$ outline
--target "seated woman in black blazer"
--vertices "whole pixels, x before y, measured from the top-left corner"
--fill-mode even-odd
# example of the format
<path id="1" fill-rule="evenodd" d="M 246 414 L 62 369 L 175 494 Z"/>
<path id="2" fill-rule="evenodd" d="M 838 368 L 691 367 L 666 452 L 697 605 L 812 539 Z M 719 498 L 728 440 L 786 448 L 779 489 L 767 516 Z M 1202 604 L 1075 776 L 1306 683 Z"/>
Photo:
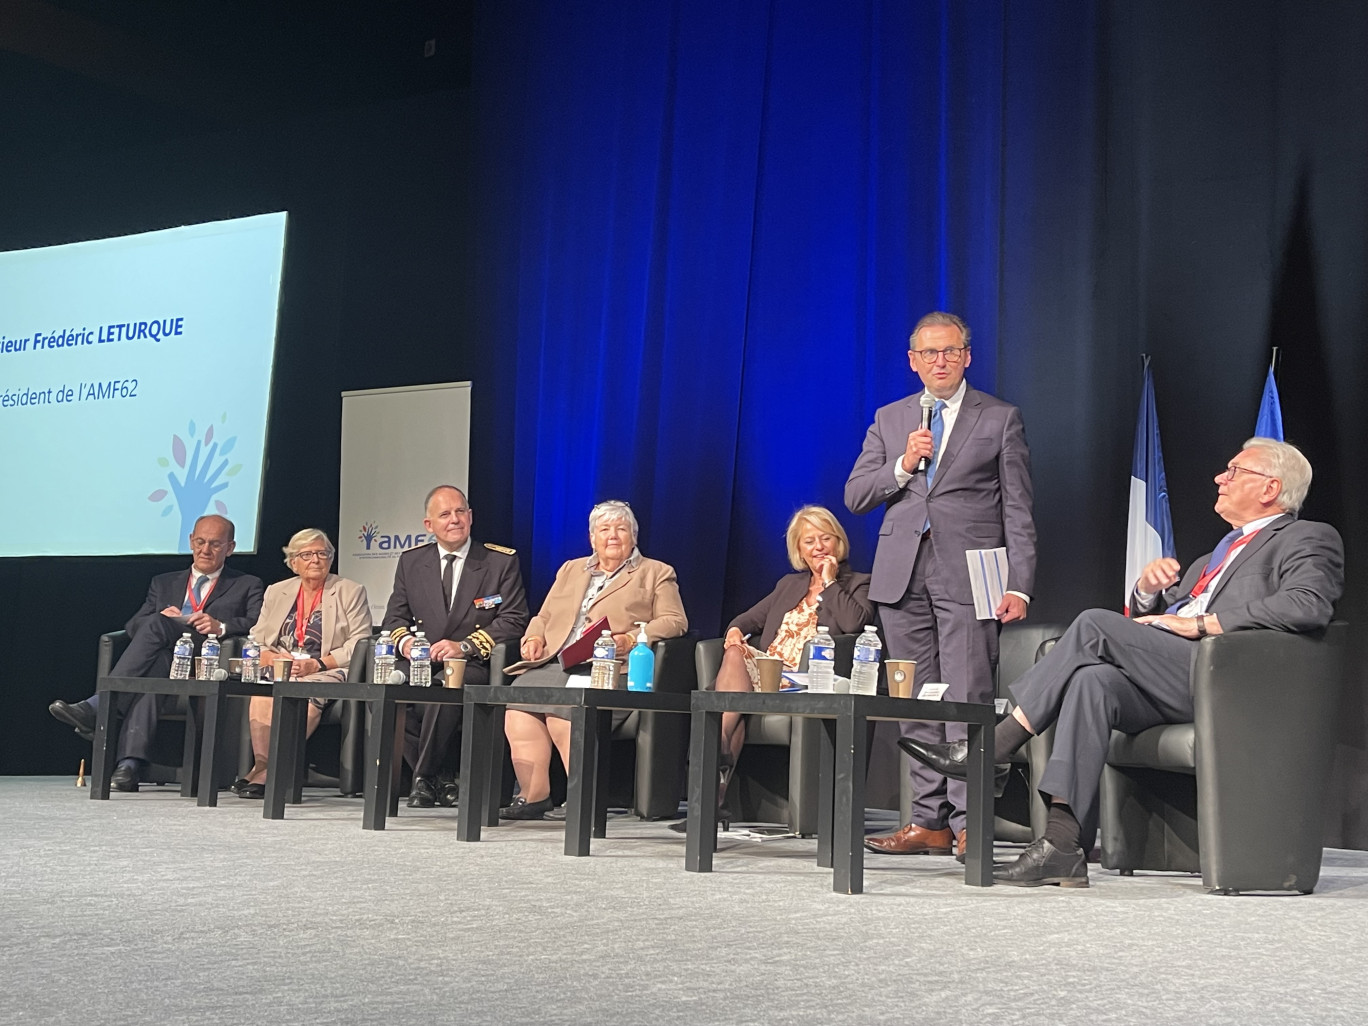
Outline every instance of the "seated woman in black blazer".
<path id="1" fill-rule="evenodd" d="M 785 533 L 790 562 L 797 572 L 783 576 L 769 595 L 733 620 L 725 634 L 723 660 L 712 688 L 719 691 L 754 691 L 758 681 L 756 656 L 766 654 L 782 658 L 787 670 L 797 667 L 807 642 L 815 636 L 819 620 L 833 635 L 859 633 L 873 618 L 873 607 L 868 597 L 870 574 L 854 572 L 848 563 L 849 543 L 846 533 L 829 509 L 809 504 L 795 512 Z M 722 718 L 721 773 L 718 801 L 723 804 L 728 779 L 746 738 L 742 713 L 724 713 Z"/>

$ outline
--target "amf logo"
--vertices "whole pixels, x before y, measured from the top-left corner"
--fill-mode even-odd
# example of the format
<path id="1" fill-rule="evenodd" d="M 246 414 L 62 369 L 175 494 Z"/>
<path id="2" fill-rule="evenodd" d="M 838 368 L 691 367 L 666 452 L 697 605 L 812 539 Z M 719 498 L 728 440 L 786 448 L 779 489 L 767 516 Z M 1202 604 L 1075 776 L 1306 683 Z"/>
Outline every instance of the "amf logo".
<path id="1" fill-rule="evenodd" d="M 434 540 L 434 536 L 421 531 L 410 534 L 387 534 L 382 532 L 378 523 L 367 521 L 361 525 L 357 538 L 363 543 L 365 552 L 388 552 L 401 551 L 422 545 Z"/>

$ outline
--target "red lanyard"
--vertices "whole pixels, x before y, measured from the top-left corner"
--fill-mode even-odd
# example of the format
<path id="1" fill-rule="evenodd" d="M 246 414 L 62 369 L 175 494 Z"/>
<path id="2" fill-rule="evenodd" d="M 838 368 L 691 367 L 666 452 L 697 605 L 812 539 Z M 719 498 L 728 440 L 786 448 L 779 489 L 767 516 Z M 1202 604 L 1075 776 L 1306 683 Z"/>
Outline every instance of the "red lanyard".
<path id="1" fill-rule="evenodd" d="M 196 613 L 200 612 L 216 585 L 218 578 L 211 580 L 203 595 L 196 602 L 193 581 L 198 576 L 193 569 L 190 576 L 190 582 L 187 586 L 187 593 L 186 600 L 191 607 L 192 611 Z"/>
<path id="2" fill-rule="evenodd" d="M 316 594 L 306 614 L 303 603 L 303 591 L 301 587 L 297 595 L 294 631 L 299 649 L 304 649 L 307 626 L 314 612 L 318 609 L 321 602 L 322 589 Z"/>
<path id="3" fill-rule="evenodd" d="M 1211 581 L 1218 576 L 1231 561 L 1241 547 L 1251 541 L 1261 528 L 1246 534 L 1231 545 L 1223 559 L 1219 565 L 1202 573 L 1192 591 L 1190 597 L 1194 598 L 1201 595 Z"/>

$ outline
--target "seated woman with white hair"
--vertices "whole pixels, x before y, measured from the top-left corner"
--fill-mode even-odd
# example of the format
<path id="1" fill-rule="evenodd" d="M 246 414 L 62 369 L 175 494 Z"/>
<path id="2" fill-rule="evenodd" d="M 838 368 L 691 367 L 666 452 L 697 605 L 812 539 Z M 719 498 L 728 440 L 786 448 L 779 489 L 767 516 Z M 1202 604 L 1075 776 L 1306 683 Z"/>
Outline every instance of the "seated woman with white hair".
<path id="1" fill-rule="evenodd" d="M 292 658 L 291 679 L 345 682 L 353 649 L 358 640 L 371 635 L 372 620 L 366 590 L 361 584 L 328 572 L 336 551 L 324 531 L 307 527 L 293 535 L 283 550 L 286 564 L 297 576 L 272 584 L 265 590 L 261 612 L 251 635 L 261 646 L 263 672 L 278 658 Z M 264 798 L 273 698 L 263 695 L 250 699 L 249 722 L 254 764 L 247 776 L 236 781 L 232 788 L 241 798 Z M 307 735 L 311 735 L 319 724 L 327 699 L 310 699 L 307 714 Z"/>
<path id="2" fill-rule="evenodd" d="M 627 653 L 635 642 L 637 623 L 644 622 L 648 643 L 683 635 L 689 627 L 672 566 L 643 556 L 637 547 L 638 524 L 628 503 L 608 500 L 593 507 L 589 517 L 590 557 L 578 557 L 563 564 L 538 614 L 530 621 L 520 644 L 521 659 L 538 664 L 515 679 L 514 686 L 563 687 L 588 685 L 589 663 L 564 671 L 555 659 L 566 646 L 579 639 L 588 627 L 605 616 L 614 637 L 620 673 L 625 673 Z M 508 707 L 504 726 L 521 792 L 513 804 L 500 810 L 501 819 L 542 819 L 552 808 L 549 771 L 553 743 L 568 770 L 570 727 L 564 707 Z"/>

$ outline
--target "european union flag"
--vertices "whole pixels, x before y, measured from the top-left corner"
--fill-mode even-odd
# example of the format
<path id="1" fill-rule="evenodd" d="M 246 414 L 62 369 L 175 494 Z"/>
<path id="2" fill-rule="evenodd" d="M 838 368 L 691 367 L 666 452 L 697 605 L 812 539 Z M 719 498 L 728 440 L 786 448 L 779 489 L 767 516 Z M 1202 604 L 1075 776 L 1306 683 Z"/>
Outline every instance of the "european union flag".
<path id="1" fill-rule="evenodd" d="M 1284 434 L 1279 395 L 1272 366 L 1269 367 L 1263 391 L 1255 429 L 1255 436 L 1270 438 L 1279 441 L 1284 441 Z"/>

